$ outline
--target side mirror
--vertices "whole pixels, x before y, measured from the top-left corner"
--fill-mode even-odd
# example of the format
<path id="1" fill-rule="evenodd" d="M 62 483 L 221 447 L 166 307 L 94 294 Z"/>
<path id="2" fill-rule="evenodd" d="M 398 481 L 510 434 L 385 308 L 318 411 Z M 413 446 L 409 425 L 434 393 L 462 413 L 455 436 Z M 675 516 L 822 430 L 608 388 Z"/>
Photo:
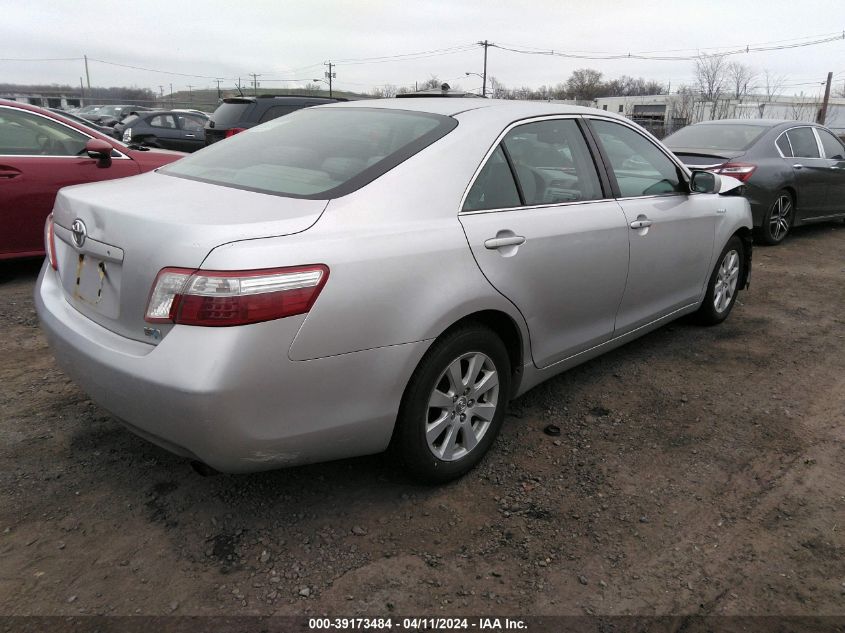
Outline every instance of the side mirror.
<path id="1" fill-rule="evenodd" d="M 85 150 L 90 158 L 98 160 L 98 166 L 103 167 L 107 167 L 111 165 L 111 154 L 113 150 L 113 146 L 106 141 L 99 139 L 91 139 L 86 143 Z"/>
<path id="2" fill-rule="evenodd" d="M 721 188 L 721 180 L 719 176 L 711 172 L 697 170 L 692 172 L 690 184 L 690 191 L 696 193 L 718 193 Z"/>

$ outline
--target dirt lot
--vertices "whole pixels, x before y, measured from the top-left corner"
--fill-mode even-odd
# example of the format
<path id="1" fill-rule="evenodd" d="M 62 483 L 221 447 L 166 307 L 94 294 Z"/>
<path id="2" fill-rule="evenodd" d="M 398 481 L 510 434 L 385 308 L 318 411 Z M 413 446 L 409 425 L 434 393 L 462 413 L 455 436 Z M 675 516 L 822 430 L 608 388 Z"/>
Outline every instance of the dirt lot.
<path id="1" fill-rule="evenodd" d="M 752 285 L 726 323 L 711 329 L 678 322 L 536 388 L 515 402 L 497 445 L 479 469 L 461 481 L 441 488 L 416 487 L 378 456 L 248 476 L 198 477 L 186 462 L 130 434 L 91 401 L 56 368 L 37 324 L 31 299 L 38 263 L 3 264 L 0 272 L 0 614 L 407 614 L 845 614 L 845 225 L 827 224 L 797 230 L 783 247 L 756 249 Z M 564 429 L 559 439 L 542 433 L 549 422 Z"/>

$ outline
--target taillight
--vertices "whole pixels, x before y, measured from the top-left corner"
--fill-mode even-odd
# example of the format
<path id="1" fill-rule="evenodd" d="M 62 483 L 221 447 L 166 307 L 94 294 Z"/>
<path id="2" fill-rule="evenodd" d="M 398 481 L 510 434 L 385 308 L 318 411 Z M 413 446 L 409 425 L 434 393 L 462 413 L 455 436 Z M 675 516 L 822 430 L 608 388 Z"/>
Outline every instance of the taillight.
<path id="1" fill-rule="evenodd" d="M 58 266 L 55 243 L 55 235 L 54 228 L 53 215 L 51 212 L 46 219 L 44 230 L 45 250 L 51 267 L 55 270 L 58 270 Z"/>
<path id="2" fill-rule="evenodd" d="M 756 165 L 747 163 L 733 162 L 728 162 L 713 170 L 715 173 L 723 175 L 730 176 L 739 180 L 744 183 L 749 179 L 756 169 Z"/>
<path id="3" fill-rule="evenodd" d="M 201 326 L 230 326 L 256 323 L 306 313 L 310 310 L 326 282 L 329 272 L 328 266 L 321 265 L 242 271 L 219 271 L 166 268 L 160 271 L 153 285 L 144 320 L 153 323 L 171 323 Z"/>
<path id="4" fill-rule="evenodd" d="M 231 128 L 227 130 L 225 134 L 225 138 L 229 138 L 241 132 L 246 130 L 246 128 L 239 128 L 235 127 L 237 128 Z"/>

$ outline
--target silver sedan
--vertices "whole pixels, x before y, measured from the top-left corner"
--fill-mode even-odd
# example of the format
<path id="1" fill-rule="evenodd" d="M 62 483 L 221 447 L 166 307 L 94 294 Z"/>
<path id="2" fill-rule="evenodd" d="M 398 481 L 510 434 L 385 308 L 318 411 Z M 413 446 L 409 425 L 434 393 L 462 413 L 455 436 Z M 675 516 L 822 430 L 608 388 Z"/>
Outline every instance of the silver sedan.
<path id="1" fill-rule="evenodd" d="M 689 170 L 652 137 L 626 119 L 601 111 L 555 104 L 436 98 L 345 103 L 303 110 L 255 128 L 147 175 L 62 189 L 44 231 L 48 255 L 36 288 L 37 310 L 58 362 L 92 397 L 140 436 L 220 471 L 244 472 L 392 450 L 414 477 L 443 482 L 463 474 L 479 462 L 499 432 L 509 400 L 554 375 L 692 312 L 704 325 L 724 321 L 750 278 L 752 215 L 734 179 Z"/>

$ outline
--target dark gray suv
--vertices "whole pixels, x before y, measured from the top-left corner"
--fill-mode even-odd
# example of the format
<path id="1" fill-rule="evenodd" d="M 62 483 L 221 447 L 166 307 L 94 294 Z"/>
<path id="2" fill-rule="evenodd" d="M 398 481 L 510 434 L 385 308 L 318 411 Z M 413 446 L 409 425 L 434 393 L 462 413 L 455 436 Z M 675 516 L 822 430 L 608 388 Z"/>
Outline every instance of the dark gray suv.
<path id="1" fill-rule="evenodd" d="M 306 107 L 347 100 L 343 98 L 334 98 L 291 95 L 280 96 L 268 95 L 261 95 L 253 97 L 236 97 L 223 99 L 205 127 L 205 144 L 207 145 L 231 136 L 246 129 Z"/>
<path id="2" fill-rule="evenodd" d="M 177 110 L 158 110 L 160 111 L 134 112 L 114 127 L 114 137 L 126 143 L 133 143 L 153 147 L 188 152 L 193 152 L 205 146 L 205 126 L 209 116 L 199 111 Z"/>

